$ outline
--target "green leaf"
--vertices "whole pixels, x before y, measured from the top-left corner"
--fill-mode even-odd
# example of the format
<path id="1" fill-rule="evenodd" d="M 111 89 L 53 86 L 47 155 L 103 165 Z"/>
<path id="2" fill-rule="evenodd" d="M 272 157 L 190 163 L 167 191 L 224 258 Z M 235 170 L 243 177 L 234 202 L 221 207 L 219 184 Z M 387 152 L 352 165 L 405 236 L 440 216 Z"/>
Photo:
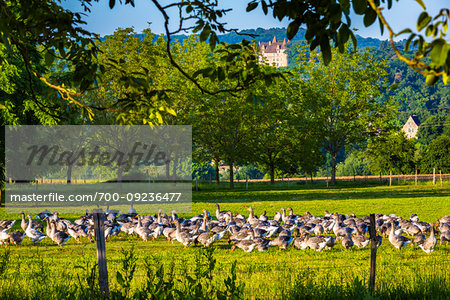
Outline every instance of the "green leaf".
<path id="1" fill-rule="evenodd" d="M 266 2 L 263 0 L 261 2 L 262 5 L 262 9 L 265 15 L 267 15 L 268 11 L 268 8 Z"/>
<path id="2" fill-rule="evenodd" d="M 441 39 L 439 39 L 434 41 L 431 45 L 432 45 L 432 49 L 430 53 L 430 57 L 433 63 L 437 65 L 438 66 L 442 66 L 445 62 L 446 61 L 449 50 L 450 45 L 446 44 L 445 40 Z"/>
<path id="3" fill-rule="evenodd" d="M 428 74 L 426 77 L 426 84 L 429 86 L 433 86 L 439 79 L 439 77 L 432 74 Z"/>
<path id="4" fill-rule="evenodd" d="M 356 51 L 357 47 L 357 41 L 356 37 L 352 31 L 349 31 L 351 39 L 352 39 L 353 47 L 354 51 Z"/>
<path id="5" fill-rule="evenodd" d="M 387 0 L 388 4 L 387 8 L 388 6 L 388 9 L 391 9 L 392 5 L 392 0 Z"/>
<path id="6" fill-rule="evenodd" d="M 365 0 L 353 0 L 352 2 L 355 13 L 359 15 L 363 15 L 366 11 L 367 7 L 367 1 Z"/>
<path id="7" fill-rule="evenodd" d="M 186 7 L 186 13 L 188 13 L 188 14 L 193 11 L 193 7 L 190 5 Z"/>
<path id="8" fill-rule="evenodd" d="M 426 10 L 426 7 L 423 1 L 421 0 L 416 0 L 417 3 L 421 6 L 423 10 Z"/>
<path id="9" fill-rule="evenodd" d="M 411 34 L 409 38 L 407 40 L 405 44 L 405 52 L 408 52 L 409 50 L 410 45 L 413 39 L 416 35 L 417 34 L 412 33 L 414 34 Z"/>
<path id="10" fill-rule="evenodd" d="M 408 33 L 412 33 L 412 30 L 408 28 L 406 29 L 405 29 L 396 34 L 396 36 L 398 36 L 402 34 Z"/>
<path id="11" fill-rule="evenodd" d="M 209 36 L 211 32 L 210 26 L 207 24 L 203 29 L 200 35 L 200 41 L 206 41 Z"/>
<path id="12" fill-rule="evenodd" d="M 376 12 L 372 9 L 368 9 L 366 12 L 366 14 L 364 16 L 364 24 L 367 28 L 368 27 L 373 24 L 376 20 L 377 16 Z"/>
<path id="13" fill-rule="evenodd" d="M 242 46 L 238 44 L 231 44 L 227 46 L 227 48 L 235 50 L 243 48 L 242 47 Z"/>
<path id="14" fill-rule="evenodd" d="M 115 5 L 115 0 L 109 0 L 109 5 L 110 9 L 113 9 Z"/>
<path id="15" fill-rule="evenodd" d="M 44 57 L 45 63 L 47 67 L 49 67 L 53 64 L 55 57 L 55 53 L 53 49 L 47 49 L 49 50 L 45 52 Z"/>
<path id="16" fill-rule="evenodd" d="M 5 105 L 1 104 L 0 105 L 0 109 L 5 110 L 7 109 Z"/>
<path id="17" fill-rule="evenodd" d="M 379 21 L 379 23 L 381 35 L 383 35 L 384 31 L 384 25 L 381 20 L 382 19 L 378 19 Z"/>
<path id="18" fill-rule="evenodd" d="M 432 19 L 428 14 L 427 12 L 422 12 L 419 17 L 417 23 L 417 30 L 420 31 L 427 26 Z"/>
<path id="19" fill-rule="evenodd" d="M 325 66 L 326 65 L 328 65 L 331 61 L 332 56 L 330 44 L 328 39 L 324 37 L 325 38 L 321 38 L 320 45 L 321 50 Z"/>
<path id="20" fill-rule="evenodd" d="M 288 26 L 286 34 L 288 39 L 291 40 L 294 38 L 298 31 L 300 24 L 299 24 L 294 21 L 288 25 Z"/>
<path id="21" fill-rule="evenodd" d="M 256 2 L 252 2 L 250 3 L 249 3 L 246 9 L 247 12 L 249 12 L 255 9 L 258 5 L 258 3 Z"/>

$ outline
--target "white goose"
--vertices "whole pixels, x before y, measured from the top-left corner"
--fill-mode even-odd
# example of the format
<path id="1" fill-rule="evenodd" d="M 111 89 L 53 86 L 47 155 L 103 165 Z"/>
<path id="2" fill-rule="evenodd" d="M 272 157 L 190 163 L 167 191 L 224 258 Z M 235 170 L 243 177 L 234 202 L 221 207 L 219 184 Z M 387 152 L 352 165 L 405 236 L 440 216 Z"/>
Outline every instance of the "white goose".
<path id="1" fill-rule="evenodd" d="M 437 240 L 435 236 L 434 228 L 435 224 L 431 224 L 431 233 L 429 237 L 421 244 L 419 246 L 424 252 L 429 253 L 433 252 L 437 242 Z"/>
<path id="2" fill-rule="evenodd" d="M 394 247 L 398 249 L 401 249 L 407 246 L 411 241 L 407 238 L 403 236 L 395 234 L 395 230 L 393 222 L 391 222 L 391 230 L 389 236 L 389 240 Z"/>
<path id="3" fill-rule="evenodd" d="M 37 229 L 32 228 L 32 220 L 31 216 L 28 215 L 27 217 L 29 220 L 28 227 L 27 227 L 25 232 L 28 237 L 29 237 L 33 244 L 36 244 L 43 240 L 46 236 L 41 232 L 36 230 Z"/>

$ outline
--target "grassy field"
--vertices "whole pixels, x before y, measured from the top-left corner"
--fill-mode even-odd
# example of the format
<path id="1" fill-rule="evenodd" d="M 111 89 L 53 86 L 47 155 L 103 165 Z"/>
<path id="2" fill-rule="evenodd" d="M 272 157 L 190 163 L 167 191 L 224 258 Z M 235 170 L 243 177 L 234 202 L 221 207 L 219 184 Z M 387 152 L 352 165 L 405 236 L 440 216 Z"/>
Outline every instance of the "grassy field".
<path id="1" fill-rule="evenodd" d="M 317 298 L 364 298 L 367 293 L 370 249 L 346 251 L 338 243 L 332 251 L 316 252 L 309 250 L 301 251 L 291 248 L 286 251 L 279 251 L 272 246 L 268 252 L 245 253 L 238 249 L 233 252 L 225 241 L 221 241 L 214 246 L 213 259 L 197 247 L 184 248 L 179 243 L 169 244 L 163 239 L 146 242 L 120 234 L 107 242 L 107 255 L 111 289 L 124 297 L 143 290 L 149 280 L 153 283 L 160 281 L 180 292 L 179 298 L 201 297 L 192 287 L 198 287 L 194 282 L 202 285 L 202 297 L 216 298 L 226 294 L 230 295 L 231 283 L 242 284 L 244 298 L 311 298 L 313 294 Z M 353 213 L 359 216 L 375 213 L 396 214 L 408 219 L 411 213 L 417 213 L 422 221 L 432 222 L 442 216 L 450 214 L 450 187 L 447 183 L 443 188 L 426 185 L 417 187 L 406 185 L 389 187 L 372 185 L 360 186 L 346 184 L 328 188 L 319 184 L 303 185 L 291 184 L 289 188 L 283 183 L 273 187 L 263 184 L 253 184 L 248 191 L 240 184 L 235 191 L 228 191 L 224 186 L 200 185 L 200 191 L 193 193 L 193 214 L 198 214 L 204 208 L 214 214 L 214 203 L 220 203 L 222 209 L 248 214 L 246 206 L 252 206 L 258 215 L 265 209 L 270 217 L 282 207 L 292 207 L 295 213 L 301 214 L 308 211 L 315 215 L 323 215 L 324 210 L 346 214 Z M 84 297 L 81 291 L 87 291 L 89 286 L 89 271 L 96 261 L 96 245 L 86 242 L 79 244 L 71 240 L 61 249 L 47 239 L 33 247 L 27 237 L 20 247 L 10 247 L 10 252 L 0 250 L 0 298 L 39 298 Z M 376 296 L 383 298 L 439 298 L 448 299 L 450 295 L 450 246 L 438 245 L 433 253 L 427 254 L 417 247 L 409 246 L 399 252 L 386 239 L 378 250 L 377 261 Z M 123 250 L 133 253 L 136 260 L 136 271 L 129 283 L 117 279 L 117 273 L 129 274 Z M 236 280 L 224 281 L 233 277 L 231 271 L 234 260 L 236 263 Z M 0 219 L 14 219 L 19 217 L 1 212 Z M 72 219 L 79 216 L 73 214 L 61 216 Z M 222 294 L 214 294 L 214 290 L 228 290 Z M 164 265 L 164 270 L 156 268 Z"/>

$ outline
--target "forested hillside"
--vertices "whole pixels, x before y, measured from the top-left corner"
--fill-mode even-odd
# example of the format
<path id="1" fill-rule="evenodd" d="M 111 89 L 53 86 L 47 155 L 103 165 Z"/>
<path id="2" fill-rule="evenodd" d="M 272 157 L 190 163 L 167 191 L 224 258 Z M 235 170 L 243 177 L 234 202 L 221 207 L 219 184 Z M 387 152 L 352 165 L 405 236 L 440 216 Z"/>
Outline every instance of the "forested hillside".
<path id="1" fill-rule="evenodd" d="M 382 41 L 375 38 L 365 38 L 357 35 L 358 48 L 371 48 L 370 52 L 379 60 L 385 59 L 390 67 L 390 76 L 389 76 L 391 88 L 387 96 L 391 96 L 399 105 L 399 112 L 397 116 L 398 126 L 401 126 L 411 114 L 416 114 L 422 123 L 426 121 L 429 117 L 434 115 L 445 116 L 449 114 L 450 108 L 450 86 L 444 86 L 441 80 L 438 84 L 431 87 L 426 85 L 422 75 L 415 72 L 395 56 L 394 52 L 387 41 Z M 220 36 L 220 41 L 228 43 L 238 43 L 244 38 L 264 42 L 272 40 L 274 36 L 279 40 L 286 39 L 286 28 L 274 28 L 268 29 L 259 28 L 243 30 L 239 33 L 229 33 Z M 298 52 L 296 47 L 305 43 L 304 35 L 305 30 L 300 28 L 297 35 L 288 44 L 288 59 L 292 68 Z M 187 35 L 179 35 L 174 37 L 177 41 L 182 41 L 188 37 Z M 398 45 L 399 49 L 403 49 L 405 41 L 401 41 Z M 249 34 L 254 36 L 246 36 L 241 34 Z M 138 37 L 143 38 L 139 33 Z"/>

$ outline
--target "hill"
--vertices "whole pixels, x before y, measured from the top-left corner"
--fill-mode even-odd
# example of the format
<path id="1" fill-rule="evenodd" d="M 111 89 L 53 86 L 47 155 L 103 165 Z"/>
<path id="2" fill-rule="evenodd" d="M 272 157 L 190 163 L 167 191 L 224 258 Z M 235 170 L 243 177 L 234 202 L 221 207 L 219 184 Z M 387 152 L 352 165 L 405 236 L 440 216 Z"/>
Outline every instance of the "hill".
<path id="1" fill-rule="evenodd" d="M 417 114 L 422 123 L 431 116 L 437 115 L 444 116 L 448 114 L 450 109 L 450 87 L 443 85 L 442 81 L 432 87 L 426 86 L 423 76 L 415 72 L 404 63 L 398 59 L 387 41 L 383 41 L 375 38 L 366 38 L 356 35 L 359 50 L 367 47 L 371 53 L 377 58 L 386 60 L 390 66 L 390 74 L 389 83 L 390 89 L 387 90 L 385 97 L 393 97 L 398 102 L 399 106 L 398 123 L 399 127 L 404 123 L 411 114 Z M 230 43 L 238 43 L 244 38 L 257 41 L 266 42 L 272 40 L 274 35 L 278 41 L 286 38 L 286 28 L 272 28 L 268 29 L 258 28 L 242 30 L 238 33 L 228 33 L 219 36 L 221 42 Z M 296 54 L 296 46 L 305 42 L 305 29 L 300 28 L 297 35 L 288 43 L 288 59 L 291 64 L 295 61 Z M 173 37 L 175 41 L 181 42 L 189 36 L 187 35 L 177 35 Z M 397 44 L 399 49 L 403 49 L 405 39 Z M 249 34 L 254 35 L 254 37 L 242 35 Z M 143 38 L 142 34 L 136 36 Z"/>

